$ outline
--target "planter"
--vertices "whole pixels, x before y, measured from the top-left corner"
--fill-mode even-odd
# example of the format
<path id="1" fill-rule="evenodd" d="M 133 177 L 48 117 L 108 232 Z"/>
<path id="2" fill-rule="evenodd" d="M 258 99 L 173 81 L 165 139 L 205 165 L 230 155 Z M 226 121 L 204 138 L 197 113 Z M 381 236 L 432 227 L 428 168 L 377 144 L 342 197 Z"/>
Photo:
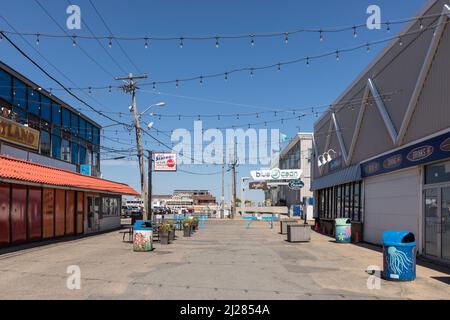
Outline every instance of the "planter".
<path id="1" fill-rule="evenodd" d="M 310 242 L 311 240 L 311 226 L 302 224 L 292 224 L 292 223 L 287 225 L 287 241 L 292 243 L 293 242 Z"/>
<path id="2" fill-rule="evenodd" d="M 192 233 L 191 227 L 192 226 L 189 226 L 185 227 L 187 226 L 183 227 L 183 236 L 186 237 L 191 237 L 191 231 Z"/>
<path id="3" fill-rule="evenodd" d="M 159 233 L 160 244 L 163 245 L 168 245 L 169 243 L 169 239 L 170 233 L 168 232 L 162 232 L 164 233 Z"/>
<path id="4" fill-rule="evenodd" d="M 171 229 L 173 230 L 169 232 L 169 241 L 171 242 L 175 240 L 175 229 Z"/>

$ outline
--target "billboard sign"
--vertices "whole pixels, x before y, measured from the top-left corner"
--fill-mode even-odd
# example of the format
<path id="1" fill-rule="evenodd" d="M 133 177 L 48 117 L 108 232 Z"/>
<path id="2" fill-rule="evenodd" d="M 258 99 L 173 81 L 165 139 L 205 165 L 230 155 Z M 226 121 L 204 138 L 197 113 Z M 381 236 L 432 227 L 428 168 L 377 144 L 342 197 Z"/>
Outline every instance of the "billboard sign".
<path id="1" fill-rule="evenodd" d="M 268 186 L 266 182 L 262 181 L 260 182 L 250 182 L 249 185 L 249 189 L 252 190 L 268 190 Z"/>
<path id="2" fill-rule="evenodd" d="M 251 176 L 253 180 L 258 181 L 284 180 L 296 180 L 300 179 L 302 174 L 302 170 L 298 169 L 288 169 L 282 170 L 278 168 L 273 168 L 275 169 L 267 170 L 259 170 L 251 171 Z"/>
<path id="3" fill-rule="evenodd" d="M 39 139 L 40 133 L 39 131 L 0 116 L 0 139 L 17 145 L 36 150 L 40 149 L 39 148 Z"/>
<path id="4" fill-rule="evenodd" d="M 154 153 L 154 171 L 159 172 L 176 172 L 177 170 L 177 154 L 175 153 Z"/>

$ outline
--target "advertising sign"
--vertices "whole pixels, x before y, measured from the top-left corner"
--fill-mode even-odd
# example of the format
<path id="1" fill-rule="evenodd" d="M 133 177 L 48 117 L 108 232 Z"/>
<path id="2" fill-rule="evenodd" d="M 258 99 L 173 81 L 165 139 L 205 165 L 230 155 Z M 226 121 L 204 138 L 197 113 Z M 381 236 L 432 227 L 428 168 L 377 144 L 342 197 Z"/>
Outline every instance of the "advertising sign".
<path id="1" fill-rule="evenodd" d="M 305 185 L 303 181 L 297 180 L 292 180 L 294 181 L 290 181 L 288 185 L 289 189 L 292 190 L 296 191 L 300 190 L 305 187 L 303 186 Z"/>
<path id="2" fill-rule="evenodd" d="M 296 180 L 300 179 L 302 174 L 302 170 L 298 169 L 290 169 L 282 170 L 278 168 L 273 168 L 275 169 L 267 170 L 259 170 L 251 171 L 250 173 L 253 180 L 258 181 L 283 180 Z"/>
<path id="3" fill-rule="evenodd" d="M 440 136 L 421 142 L 388 154 L 361 164 L 362 173 L 362 177 L 368 177 L 390 172 L 414 166 L 439 160 L 449 158 L 450 156 L 450 132 Z"/>
<path id="4" fill-rule="evenodd" d="M 21 124 L 5 118 L 0 116 L 0 139 L 11 143 L 25 147 L 36 150 L 39 148 L 39 138 L 40 132 L 37 130 L 28 127 Z"/>
<path id="5" fill-rule="evenodd" d="M 81 165 L 80 166 L 80 173 L 84 175 L 91 176 L 91 165 L 87 164 L 83 164 Z"/>
<path id="6" fill-rule="evenodd" d="M 154 171 L 165 172 L 176 172 L 177 170 L 177 154 L 175 153 L 154 153 Z"/>
<path id="7" fill-rule="evenodd" d="M 268 190 L 268 186 L 266 182 L 250 182 L 249 185 L 249 189 L 252 190 Z"/>

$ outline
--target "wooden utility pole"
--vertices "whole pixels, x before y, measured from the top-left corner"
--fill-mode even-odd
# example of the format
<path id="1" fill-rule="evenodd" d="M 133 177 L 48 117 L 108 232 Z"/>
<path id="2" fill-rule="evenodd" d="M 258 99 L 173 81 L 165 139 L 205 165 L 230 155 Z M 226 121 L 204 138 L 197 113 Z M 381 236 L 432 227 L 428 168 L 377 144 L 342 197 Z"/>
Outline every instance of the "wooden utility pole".
<path id="1" fill-rule="evenodd" d="M 222 172 L 222 186 L 221 203 L 221 207 L 220 218 L 222 219 L 224 218 L 225 206 L 225 185 L 224 181 L 225 177 L 225 152 L 223 152 Z"/>
<path id="2" fill-rule="evenodd" d="M 236 203 L 237 205 L 236 198 L 236 176 L 237 158 L 235 155 L 236 151 L 237 151 L 235 147 L 236 143 L 235 144 L 233 149 L 232 158 L 230 155 L 230 162 L 229 166 L 232 171 L 232 196 L 231 215 L 231 219 L 234 219 L 236 214 Z"/>
<path id="3" fill-rule="evenodd" d="M 154 219 L 153 218 L 152 203 L 152 177 L 153 157 L 153 153 L 151 150 L 147 150 L 148 154 L 148 209 L 150 220 Z"/>
<path id="4" fill-rule="evenodd" d="M 148 75 L 138 76 L 134 76 L 130 73 L 127 77 L 116 77 L 115 80 L 123 81 L 127 83 L 121 86 L 121 87 L 124 92 L 131 94 L 132 100 L 132 104 L 131 108 L 134 116 L 134 123 L 136 134 L 136 139 L 138 152 L 138 156 L 140 172 L 141 196 L 144 205 L 143 220 L 148 220 L 148 212 L 147 191 L 147 187 L 145 182 L 145 178 L 144 157 L 142 145 L 142 134 L 140 124 L 140 116 L 137 110 L 136 95 L 136 90 L 137 88 L 135 80 L 146 79 Z"/>

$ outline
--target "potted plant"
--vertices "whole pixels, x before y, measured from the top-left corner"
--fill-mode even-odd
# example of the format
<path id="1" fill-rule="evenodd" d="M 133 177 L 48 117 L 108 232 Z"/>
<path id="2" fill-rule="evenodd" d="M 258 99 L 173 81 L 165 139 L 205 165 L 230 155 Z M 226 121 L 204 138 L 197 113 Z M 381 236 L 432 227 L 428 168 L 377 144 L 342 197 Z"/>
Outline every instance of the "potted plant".
<path id="1" fill-rule="evenodd" d="M 193 230 L 196 231 L 198 230 L 198 227 L 199 219 L 196 217 L 195 216 L 192 220 L 192 222 Z"/>
<path id="2" fill-rule="evenodd" d="M 169 244 L 169 234 L 172 229 L 171 225 L 167 223 L 163 223 L 158 229 L 160 242 L 161 245 L 165 245 Z"/>
<path id="3" fill-rule="evenodd" d="M 190 219 L 185 219 L 183 222 L 183 232 L 184 237 L 189 237 L 191 236 L 192 228 L 192 220 Z"/>
<path id="4" fill-rule="evenodd" d="M 169 241 L 171 242 L 175 240 L 175 237 L 176 229 L 173 221 L 169 221 L 168 223 L 170 226 L 169 237 Z"/>

